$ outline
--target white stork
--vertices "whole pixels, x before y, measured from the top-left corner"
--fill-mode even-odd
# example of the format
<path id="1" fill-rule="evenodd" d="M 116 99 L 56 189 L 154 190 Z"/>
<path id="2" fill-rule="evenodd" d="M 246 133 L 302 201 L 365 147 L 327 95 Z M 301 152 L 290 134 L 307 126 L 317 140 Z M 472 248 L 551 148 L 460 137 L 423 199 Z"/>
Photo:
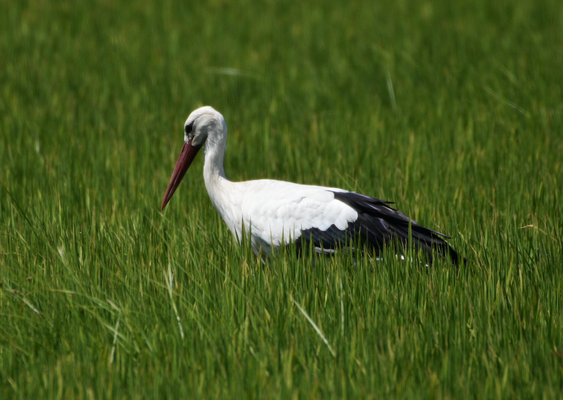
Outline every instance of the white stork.
<path id="1" fill-rule="evenodd" d="M 377 254 L 388 243 L 396 241 L 404 245 L 408 242 L 410 229 L 413 244 L 430 258 L 433 248 L 442 256 L 448 254 L 454 264 L 459 263 L 459 255 L 444 240 L 446 235 L 421 226 L 401 212 L 390 207 L 388 202 L 338 188 L 304 185 L 274 180 L 257 180 L 242 182 L 230 182 L 224 172 L 223 162 L 227 138 L 227 127 L 224 117 L 212 107 L 207 106 L 197 109 L 190 114 L 184 125 L 184 143 L 162 203 L 162 210 L 167 205 L 199 150 L 205 145 L 204 180 L 210 199 L 234 236 L 240 241 L 244 233 L 250 236 L 253 253 L 266 258 L 276 249 L 295 241 L 299 248 L 309 248 L 312 244 L 318 253 L 331 254 L 340 246 L 350 247 L 350 240 L 360 239 L 362 244 Z"/>

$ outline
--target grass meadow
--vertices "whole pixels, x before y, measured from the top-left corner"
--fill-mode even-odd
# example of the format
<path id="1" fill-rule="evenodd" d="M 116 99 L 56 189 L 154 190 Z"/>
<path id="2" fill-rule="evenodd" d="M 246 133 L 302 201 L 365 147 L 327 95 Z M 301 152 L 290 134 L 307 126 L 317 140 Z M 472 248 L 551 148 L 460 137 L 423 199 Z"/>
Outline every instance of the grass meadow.
<path id="1" fill-rule="evenodd" d="M 0 399 L 298 398 L 558 399 L 563 389 L 563 3 L 555 0 L 365 1 L 86 1 L 4 0 L 0 10 Z M 267 178 L 347 188 L 390 201 L 422 224 L 453 236 L 450 243 L 471 261 L 457 270 L 444 261 L 430 268 L 388 257 L 376 264 L 364 259 L 354 264 L 347 254 L 320 261 L 297 257 L 291 248 L 263 266 L 245 244 L 239 247 L 209 201 L 202 179 L 202 156 L 196 160 L 164 213 L 159 208 L 183 140 L 183 123 L 193 109 L 209 104 L 224 114 L 230 131 L 224 170 L 232 181 Z"/>

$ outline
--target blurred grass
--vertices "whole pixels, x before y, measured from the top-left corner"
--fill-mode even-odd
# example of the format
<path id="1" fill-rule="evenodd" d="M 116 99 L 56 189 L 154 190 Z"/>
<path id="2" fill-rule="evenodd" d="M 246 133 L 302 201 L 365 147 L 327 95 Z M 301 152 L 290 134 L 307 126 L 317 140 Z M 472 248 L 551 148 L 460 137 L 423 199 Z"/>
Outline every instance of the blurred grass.
<path id="1" fill-rule="evenodd" d="M 557 1 L 362 2 L 214 1 L 206 3 L 165 1 L 46 2 L 37 0 L 0 2 L 0 296 L 0 398 L 231 398 L 326 397 L 343 398 L 558 398 L 563 388 L 562 279 L 562 158 L 563 6 Z M 231 180 L 270 178 L 341 187 L 397 202 L 398 207 L 423 224 L 453 235 L 452 244 L 473 261 L 457 273 L 445 264 L 428 270 L 387 257 L 383 263 L 353 265 L 346 255 L 312 264 L 289 252 L 262 266 L 245 247 L 236 245 L 209 201 L 201 178 L 201 157 L 194 165 L 165 214 L 157 211 L 182 141 L 182 124 L 189 113 L 200 105 L 212 105 L 226 116 L 230 136 L 225 168 Z M 334 350 L 334 356 L 296 303 L 305 311 Z"/>

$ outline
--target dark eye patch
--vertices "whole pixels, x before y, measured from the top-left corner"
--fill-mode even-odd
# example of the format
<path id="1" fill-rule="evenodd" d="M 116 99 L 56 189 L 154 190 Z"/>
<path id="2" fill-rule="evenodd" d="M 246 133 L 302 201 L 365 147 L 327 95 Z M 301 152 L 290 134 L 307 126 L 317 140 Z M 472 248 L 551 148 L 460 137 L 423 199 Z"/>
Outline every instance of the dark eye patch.
<path id="1" fill-rule="evenodd" d="M 193 120 L 191 123 L 185 126 L 185 132 L 186 134 L 190 134 L 193 128 Z"/>

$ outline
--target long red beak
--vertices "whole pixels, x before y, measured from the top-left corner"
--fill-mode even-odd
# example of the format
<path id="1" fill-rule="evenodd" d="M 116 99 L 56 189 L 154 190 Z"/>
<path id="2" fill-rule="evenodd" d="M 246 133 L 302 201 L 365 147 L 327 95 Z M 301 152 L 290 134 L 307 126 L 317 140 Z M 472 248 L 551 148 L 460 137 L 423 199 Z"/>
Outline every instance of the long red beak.
<path id="1" fill-rule="evenodd" d="M 179 185 L 184 176 L 195 157 L 201 146 L 193 146 L 191 141 L 184 144 L 177 162 L 172 175 L 162 203 L 161 210 L 163 210 L 172 197 L 176 189 Z"/>

